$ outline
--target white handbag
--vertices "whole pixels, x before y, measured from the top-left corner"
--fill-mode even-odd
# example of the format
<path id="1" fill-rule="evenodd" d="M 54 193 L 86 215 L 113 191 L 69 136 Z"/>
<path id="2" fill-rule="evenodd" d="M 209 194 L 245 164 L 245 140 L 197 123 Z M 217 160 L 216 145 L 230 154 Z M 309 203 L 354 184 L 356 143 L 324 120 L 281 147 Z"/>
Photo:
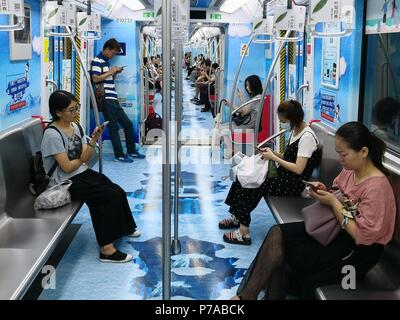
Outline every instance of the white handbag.
<path id="1" fill-rule="evenodd" d="M 262 154 L 258 154 L 250 157 L 245 156 L 238 165 L 233 168 L 235 171 L 237 178 L 243 188 L 257 188 L 261 186 L 264 182 L 267 176 L 268 170 L 268 160 L 262 160 Z"/>
<path id="2" fill-rule="evenodd" d="M 72 184 L 72 180 L 67 180 L 63 182 L 48 189 L 39 195 L 36 199 L 34 205 L 34 209 L 36 210 L 53 209 L 61 207 L 67 204 L 71 203 L 71 197 L 69 189 Z"/>

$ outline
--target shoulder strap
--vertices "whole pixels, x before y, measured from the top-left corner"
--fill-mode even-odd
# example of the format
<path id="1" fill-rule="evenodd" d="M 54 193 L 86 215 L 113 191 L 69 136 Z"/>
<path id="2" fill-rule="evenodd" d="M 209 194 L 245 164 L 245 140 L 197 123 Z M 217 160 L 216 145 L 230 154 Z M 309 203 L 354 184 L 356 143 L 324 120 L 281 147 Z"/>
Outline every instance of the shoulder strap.
<path id="1" fill-rule="evenodd" d="M 51 125 L 49 126 L 45 129 L 45 131 L 49 129 L 52 129 L 58 132 L 60 135 L 62 139 L 64 148 L 66 148 L 65 142 L 62 134 L 59 129 L 54 126 Z"/>
<path id="2" fill-rule="evenodd" d="M 299 139 L 300 140 L 306 133 L 310 133 L 313 137 L 318 147 L 319 145 L 318 140 L 313 132 L 311 132 L 307 130 L 307 131 L 302 134 Z"/>
<path id="3" fill-rule="evenodd" d="M 302 134 L 298 140 L 295 140 L 300 142 L 301 138 L 307 133 L 310 133 L 313 137 L 315 140 L 317 147 L 317 149 L 319 145 L 318 140 L 315 135 L 315 134 L 307 130 L 307 131 Z M 290 142 L 293 136 L 293 131 L 292 131 L 289 138 L 288 143 L 287 147 L 288 146 L 290 145 Z"/>
<path id="4" fill-rule="evenodd" d="M 64 148 L 66 148 L 65 142 L 63 137 L 62 134 L 59 129 L 54 126 L 49 125 L 45 130 L 46 131 L 48 129 L 52 129 L 56 131 L 60 134 L 61 137 L 63 142 Z M 47 174 L 50 178 L 54 173 L 55 171 L 58 166 L 58 162 L 56 160 L 55 162 L 48 173 Z"/>
<path id="5" fill-rule="evenodd" d="M 79 123 L 75 123 L 78 127 L 80 132 L 81 138 L 82 140 L 84 137 L 84 133 L 83 129 Z"/>

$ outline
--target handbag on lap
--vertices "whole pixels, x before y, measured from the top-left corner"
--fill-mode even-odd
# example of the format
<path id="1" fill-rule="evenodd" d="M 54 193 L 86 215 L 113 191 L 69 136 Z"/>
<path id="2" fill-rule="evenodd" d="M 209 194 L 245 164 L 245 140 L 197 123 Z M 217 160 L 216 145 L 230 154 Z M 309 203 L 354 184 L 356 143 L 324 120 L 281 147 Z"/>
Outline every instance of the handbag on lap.
<path id="1" fill-rule="evenodd" d="M 317 201 L 316 202 L 302 209 L 302 214 L 304 218 L 305 227 L 308 234 L 324 246 L 329 245 L 337 236 L 341 232 L 341 227 L 331 207 L 320 203 L 321 202 Z M 332 192 L 339 201 L 343 204 L 343 194 L 340 190 L 336 190 Z"/>

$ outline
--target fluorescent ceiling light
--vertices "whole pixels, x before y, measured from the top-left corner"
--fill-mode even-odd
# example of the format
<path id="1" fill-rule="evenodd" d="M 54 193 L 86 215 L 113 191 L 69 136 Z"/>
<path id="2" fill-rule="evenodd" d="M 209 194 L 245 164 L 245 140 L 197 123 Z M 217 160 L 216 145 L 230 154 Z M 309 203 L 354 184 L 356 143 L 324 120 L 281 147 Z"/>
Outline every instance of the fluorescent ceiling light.
<path id="1" fill-rule="evenodd" d="M 249 0 L 225 0 L 223 4 L 221 5 L 220 10 L 220 11 L 228 13 L 232 13 L 236 11 L 244 5 L 248 3 Z"/>
<path id="2" fill-rule="evenodd" d="M 145 9 L 145 6 L 140 2 L 142 1 L 136 0 L 120 0 L 122 3 L 124 5 L 129 9 L 133 11 L 136 11 Z"/>

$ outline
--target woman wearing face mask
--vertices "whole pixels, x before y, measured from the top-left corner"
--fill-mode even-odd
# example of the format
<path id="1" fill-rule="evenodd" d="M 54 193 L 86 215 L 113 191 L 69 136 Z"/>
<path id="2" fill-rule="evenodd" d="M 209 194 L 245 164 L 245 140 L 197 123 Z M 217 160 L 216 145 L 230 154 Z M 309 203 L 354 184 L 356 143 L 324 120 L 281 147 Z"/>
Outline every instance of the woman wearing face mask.
<path id="1" fill-rule="evenodd" d="M 283 155 L 275 152 L 268 148 L 263 150 L 263 159 L 273 161 L 279 165 L 277 177 L 267 177 L 264 183 L 258 188 L 253 189 L 243 188 L 238 181 L 233 183 L 225 203 L 230 206 L 231 218 L 220 221 L 219 226 L 220 229 L 236 229 L 236 231 L 225 233 L 223 238 L 225 242 L 246 245 L 251 245 L 251 240 L 249 230 L 251 219 L 250 214 L 257 206 L 262 197 L 270 195 L 275 196 L 299 196 L 306 187 L 301 180 L 309 180 L 315 167 L 319 164 L 319 156 L 317 151 L 318 145 L 318 140 L 314 132 L 304 121 L 304 113 L 301 105 L 298 101 L 290 100 L 280 104 L 278 108 L 278 116 L 284 127 L 291 129 L 289 143 Z"/>

